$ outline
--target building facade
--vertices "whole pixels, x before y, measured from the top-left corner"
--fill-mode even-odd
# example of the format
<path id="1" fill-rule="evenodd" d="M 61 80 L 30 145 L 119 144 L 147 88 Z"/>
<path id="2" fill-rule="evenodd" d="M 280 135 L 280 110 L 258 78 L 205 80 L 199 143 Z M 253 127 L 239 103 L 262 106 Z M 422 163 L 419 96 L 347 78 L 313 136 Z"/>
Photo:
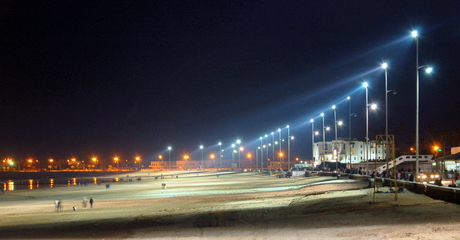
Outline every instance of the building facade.
<path id="1" fill-rule="evenodd" d="M 340 139 L 336 141 L 315 142 L 313 146 L 313 154 L 315 165 L 316 166 L 320 165 L 323 162 L 337 162 L 345 164 L 351 164 L 360 163 L 368 161 L 375 161 L 373 160 L 381 161 L 385 160 L 386 153 L 385 146 L 376 144 L 375 140 L 371 140 L 367 146 L 366 142 L 354 140 L 351 141 L 347 140 L 340 140 Z"/>

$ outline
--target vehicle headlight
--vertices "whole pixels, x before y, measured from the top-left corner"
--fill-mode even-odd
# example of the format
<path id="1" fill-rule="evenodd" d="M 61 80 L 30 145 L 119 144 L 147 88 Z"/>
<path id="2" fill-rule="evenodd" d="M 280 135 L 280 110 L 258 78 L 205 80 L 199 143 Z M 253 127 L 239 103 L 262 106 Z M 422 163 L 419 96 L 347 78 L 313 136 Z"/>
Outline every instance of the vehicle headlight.
<path id="1" fill-rule="evenodd" d="M 428 177 L 425 175 L 423 175 L 422 178 L 425 179 Z"/>
<path id="2" fill-rule="evenodd" d="M 437 175 L 435 175 L 436 178 L 440 178 L 439 177 L 438 173 Z"/>

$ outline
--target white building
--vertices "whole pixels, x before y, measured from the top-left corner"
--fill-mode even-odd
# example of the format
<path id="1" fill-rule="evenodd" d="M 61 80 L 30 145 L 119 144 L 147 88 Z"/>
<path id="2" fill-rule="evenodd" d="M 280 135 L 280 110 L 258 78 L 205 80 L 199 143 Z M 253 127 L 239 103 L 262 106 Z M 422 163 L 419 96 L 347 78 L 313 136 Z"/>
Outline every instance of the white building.
<path id="1" fill-rule="evenodd" d="M 366 148 L 366 142 L 358 141 L 354 140 L 352 141 L 339 139 L 339 140 L 328 141 L 324 142 L 315 142 L 313 148 L 313 155 L 315 162 L 315 166 L 320 165 L 323 161 L 330 162 L 337 162 L 345 164 L 349 164 L 351 159 L 352 164 L 363 162 L 367 160 L 384 160 L 386 153 L 384 145 L 377 145 L 374 140 L 369 141 L 369 144 Z"/>

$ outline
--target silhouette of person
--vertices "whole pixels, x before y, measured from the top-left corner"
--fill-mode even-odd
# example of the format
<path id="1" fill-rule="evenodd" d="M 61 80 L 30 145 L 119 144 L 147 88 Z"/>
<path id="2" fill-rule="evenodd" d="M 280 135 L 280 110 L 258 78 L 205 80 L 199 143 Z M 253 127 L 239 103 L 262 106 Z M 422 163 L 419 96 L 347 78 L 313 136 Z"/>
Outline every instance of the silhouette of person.
<path id="1" fill-rule="evenodd" d="M 91 208 L 93 208 L 93 206 L 94 200 L 93 202 L 92 196 L 89 201 Z"/>

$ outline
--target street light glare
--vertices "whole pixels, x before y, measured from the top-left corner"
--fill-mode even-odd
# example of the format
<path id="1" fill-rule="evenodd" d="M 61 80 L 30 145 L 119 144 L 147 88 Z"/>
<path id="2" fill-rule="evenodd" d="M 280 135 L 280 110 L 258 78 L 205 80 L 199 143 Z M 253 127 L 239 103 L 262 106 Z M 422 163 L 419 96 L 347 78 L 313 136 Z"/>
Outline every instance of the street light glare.
<path id="1" fill-rule="evenodd" d="M 313 124 L 314 120 L 315 119 L 310 119 L 310 123 L 311 121 Z"/>
<path id="2" fill-rule="evenodd" d="M 427 67 L 425 71 L 427 72 L 425 73 L 430 73 L 434 70 L 433 69 L 432 67 L 428 67 L 428 69 Z"/>
<path id="3" fill-rule="evenodd" d="M 321 113 L 321 116 L 324 117 L 324 113 Z"/>
<path id="4" fill-rule="evenodd" d="M 371 104 L 371 109 L 375 110 L 376 108 L 377 110 L 377 104 Z"/>
<path id="5" fill-rule="evenodd" d="M 383 69 L 387 69 L 388 65 L 387 63 L 382 63 L 382 65 L 381 65 Z"/>
<path id="6" fill-rule="evenodd" d="M 418 36 L 418 32 L 415 30 L 411 32 L 412 37 L 417 37 Z"/>
<path id="7" fill-rule="evenodd" d="M 332 109 L 335 109 L 337 107 L 334 105 L 333 104 Z"/>
<path id="8" fill-rule="evenodd" d="M 367 82 L 365 82 L 361 85 L 365 88 L 367 88 L 369 86 Z"/>

